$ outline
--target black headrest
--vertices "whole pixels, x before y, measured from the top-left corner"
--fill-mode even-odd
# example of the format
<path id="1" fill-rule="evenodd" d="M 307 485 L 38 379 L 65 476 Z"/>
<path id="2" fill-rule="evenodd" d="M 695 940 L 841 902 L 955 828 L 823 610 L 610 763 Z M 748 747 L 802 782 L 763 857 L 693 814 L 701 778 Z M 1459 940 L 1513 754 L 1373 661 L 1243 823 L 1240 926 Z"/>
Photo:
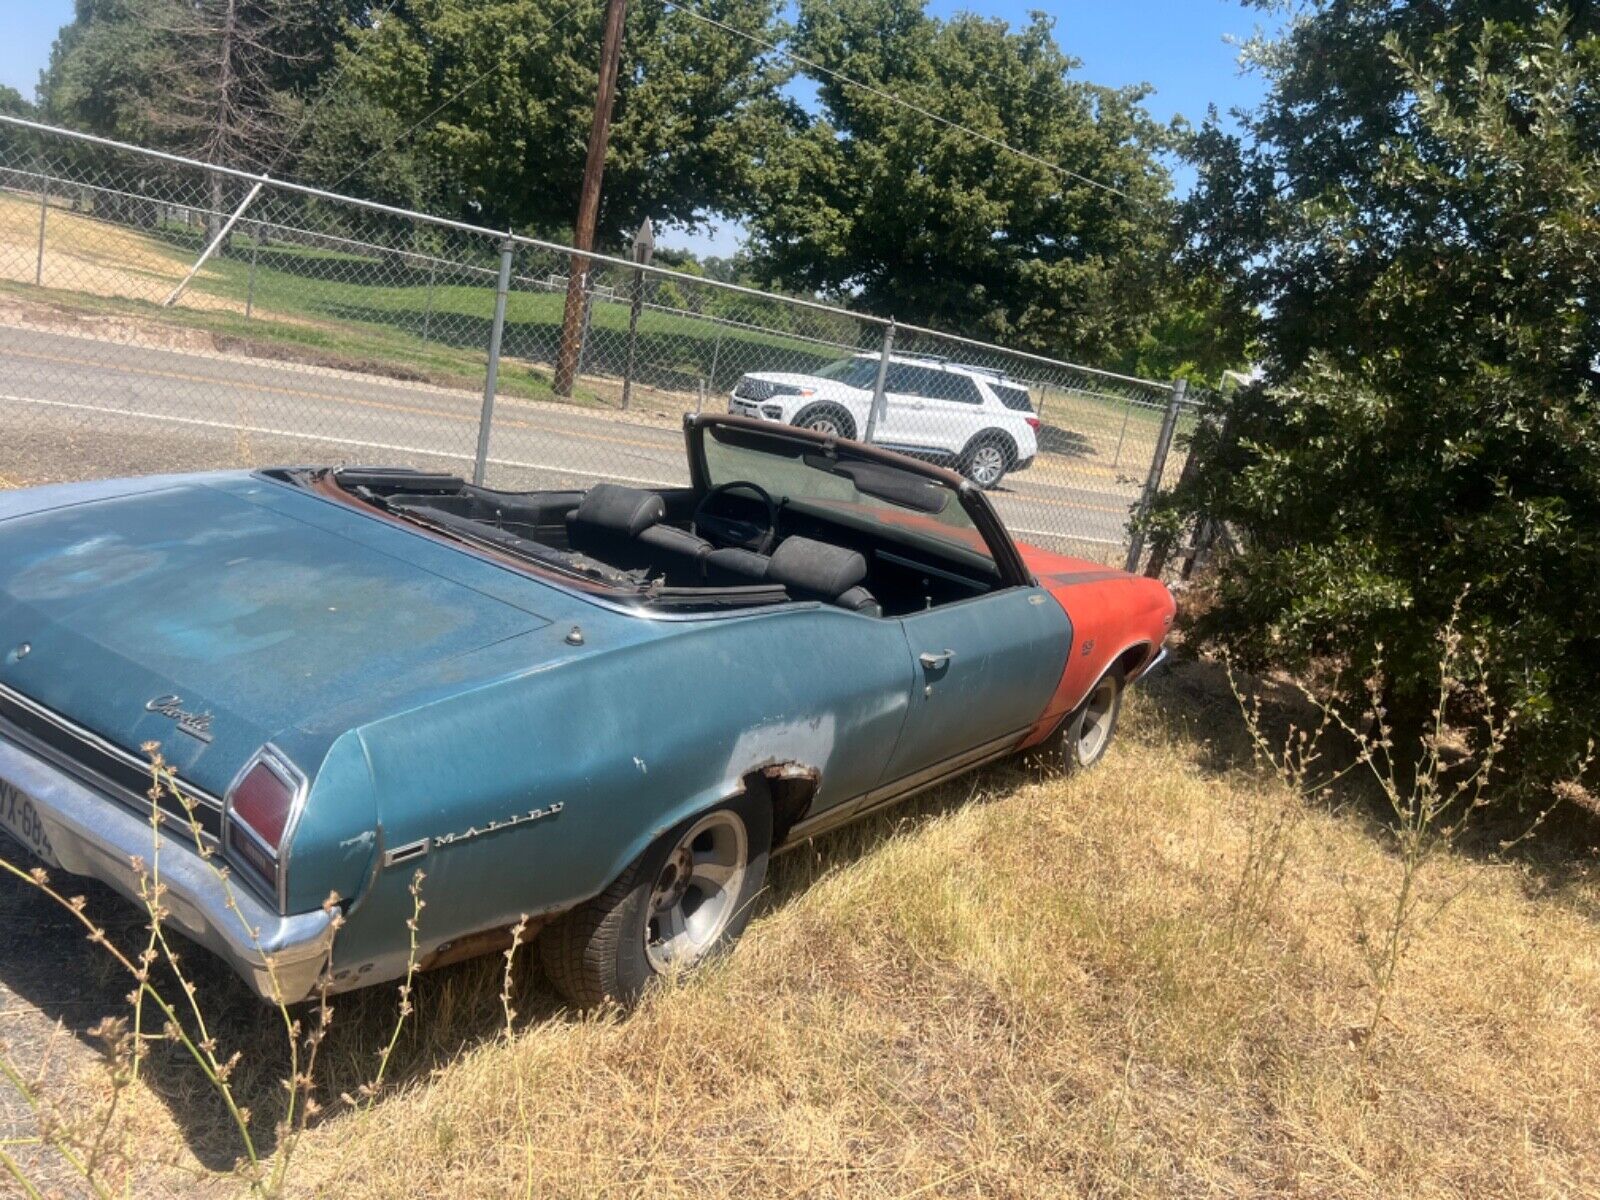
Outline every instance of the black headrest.
<path id="1" fill-rule="evenodd" d="M 572 515 L 573 521 L 636 537 L 647 528 L 663 520 L 665 516 L 665 504 L 661 495 L 640 489 L 609 483 L 599 483 L 591 487 Z"/>
<path id="2" fill-rule="evenodd" d="M 849 589 L 837 597 L 834 602 L 840 606 L 849 610 L 876 617 L 882 617 L 882 607 L 873 595 L 866 588 L 858 586 Z"/>
<path id="3" fill-rule="evenodd" d="M 833 600 L 861 582 L 867 574 L 867 564 L 862 555 L 855 551 L 797 536 L 790 536 L 783 541 L 772 554 L 766 576 L 768 580 Z"/>

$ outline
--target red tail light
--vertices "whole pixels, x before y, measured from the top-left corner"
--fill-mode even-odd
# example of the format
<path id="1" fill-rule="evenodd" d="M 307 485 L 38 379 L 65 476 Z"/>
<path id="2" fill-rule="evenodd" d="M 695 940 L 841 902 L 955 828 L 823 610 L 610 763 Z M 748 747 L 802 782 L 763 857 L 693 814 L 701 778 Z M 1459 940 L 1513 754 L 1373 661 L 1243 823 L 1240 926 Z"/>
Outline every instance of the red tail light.
<path id="1" fill-rule="evenodd" d="M 229 859 L 249 869 L 282 902 L 284 894 L 281 850 L 305 795 L 306 781 L 299 771 L 272 747 L 264 748 L 236 779 L 225 799 L 226 849 Z"/>
<path id="2" fill-rule="evenodd" d="M 274 854 L 281 844 L 293 797 L 293 788 L 264 762 L 258 760 L 235 786 L 231 797 L 232 819 L 247 824 Z"/>
<path id="3" fill-rule="evenodd" d="M 1040 428 L 1041 423 L 1038 417 L 1034 416 L 1029 416 L 1024 418 L 1027 425 L 1032 429 L 1036 431 Z"/>

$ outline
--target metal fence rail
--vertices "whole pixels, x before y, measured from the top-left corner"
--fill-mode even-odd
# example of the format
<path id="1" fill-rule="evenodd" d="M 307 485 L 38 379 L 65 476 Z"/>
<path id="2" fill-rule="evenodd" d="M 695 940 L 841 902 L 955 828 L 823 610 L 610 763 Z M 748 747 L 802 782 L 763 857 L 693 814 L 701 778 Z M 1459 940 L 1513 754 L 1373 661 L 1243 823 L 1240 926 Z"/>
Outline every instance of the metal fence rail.
<path id="1" fill-rule="evenodd" d="M 602 477 L 662 485 L 686 482 L 680 414 L 708 409 L 818 425 L 950 463 L 986 484 L 1011 528 L 1027 541 L 1112 562 L 1125 558 L 1129 515 L 1181 467 L 1181 435 L 1195 418 L 1182 389 L 611 256 L 387 206 L 0 116 L 0 410 L 10 437 L 0 476 L 11 482 L 286 462 L 395 461 L 453 469 L 502 488 L 583 487 Z M 566 323 L 570 280 L 580 306 Z"/>

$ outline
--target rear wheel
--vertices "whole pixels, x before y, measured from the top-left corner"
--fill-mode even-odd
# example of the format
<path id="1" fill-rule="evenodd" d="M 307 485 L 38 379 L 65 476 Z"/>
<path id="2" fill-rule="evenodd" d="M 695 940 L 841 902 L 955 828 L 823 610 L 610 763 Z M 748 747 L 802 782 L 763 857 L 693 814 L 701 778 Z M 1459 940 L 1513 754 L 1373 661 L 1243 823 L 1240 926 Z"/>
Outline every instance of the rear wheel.
<path id="1" fill-rule="evenodd" d="M 661 836 L 601 894 L 563 916 L 539 936 L 540 953 L 548 977 L 565 998 L 578 1007 L 589 1007 L 609 1000 L 630 1004 L 659 974 L 687 969 L 733 944 L 749 922 L 753 901 L 763 885 L 771 834 L 771 807 L 763 797 L 744 797 L 708 811 Z"/>
<path id="2" fill-rule="evenodd" d="M 986 490 L 997 487 L 1015 460 L 1015 446 L 1004 433 L 992 432 L 980 435 L 972 441 L 963 453 L 960 463 L 961 472 L 976 485 Z"/>
<path id="3" fill-rule="evenodd" d="M 1103 757 L 1115 734 L 1124 689 L 1124 676 L 1120 667 L 1113 667 L 1095 685 L 1078 709 L 1069 718 L 1062 733 L 1065 764 L 1069 770 L 1086 770 L 1097 764 Z"/>
<path id="4" fill-rule="evenodd" d="M 830 436 L 853 440 L 856 436 L 855 423 L 848 412 L 836 404 L 819 403 L 809 406 L 798 413 L 793 422 L 796 426 L 808 429 Z"/>

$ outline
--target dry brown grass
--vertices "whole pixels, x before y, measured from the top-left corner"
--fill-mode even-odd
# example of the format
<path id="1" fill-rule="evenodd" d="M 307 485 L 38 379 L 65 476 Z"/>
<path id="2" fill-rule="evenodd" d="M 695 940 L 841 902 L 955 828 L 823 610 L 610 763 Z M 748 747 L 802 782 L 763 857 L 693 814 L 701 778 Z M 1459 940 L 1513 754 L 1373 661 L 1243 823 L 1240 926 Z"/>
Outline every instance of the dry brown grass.
<path id="1" fill-rule="evenodd" d="M 899 814 L 778 860 L 768 903 L 731 959 L 650 999 L 638 1012 L 575 1019 L 559 1013 L 532 970 L 517 971 L 519 1024 L 502 1031 L 499 959 L 423 978 L 383 1096 L 367 1110 L 334 1106 L 298 1145 L 290 1195 L 488 1197 L 1066 1196 L 1070 1195 L 1571 1196 L 1600 1194 L 1600 884 L 1583 860 L 1551 866 L 1448 854 L 1420 880 L 1431 901 L 1462 893 L 1420 930 L 1391 999 L 1383 1038 L 1363 1049 L 1351 1037 L 1371 1008 L 1351 903 L 1382 905 L 1395 860 L 1359 810 L 1308 810 L 1289 824 L 1287 865 L 1250 940 L 1228 936 L 1253 826 L 1283 802 L 1280 787 L 1249 768 L 1232 702 L 1188 668 L 1129 706 L 1121 744 L 1097 772 L 1067 781 L 1013 768 L 989 772 Z M 324 1055 L 326 1100 L 367 1077 L 393 1019 L 392 989 L 343 998 Z M 188 1162 L 206 1136 L 166 1082 L 163 1101 L 144 1091 L 132 1108 L 137 1143 Z M 153 1194 L 192 1178 L 187 1170 L 149 1176 Z M 207 1195 L 229 1188 L 215 1176 L 195 1184 Z M 92 1090 L 95 1072 L 83 1070 L 70 1086 Z"/>
<path id="2" fill-rule="evenodd" d="M 157 239 L 59 207 L 65 201 L 55 196 L 45 222 L 47 245 L 42 282 L 45 287 L 68 288 L 91 295 L 161 302 L 184 276 L 192 261 L 191 257 Z M 36 269 L 39 213 L 38 199 L 0 192 L 0 278 L 32 285 Z M 233 308 L 232 301 L 193 289 L 183 301 L 190 308 Z"/>

